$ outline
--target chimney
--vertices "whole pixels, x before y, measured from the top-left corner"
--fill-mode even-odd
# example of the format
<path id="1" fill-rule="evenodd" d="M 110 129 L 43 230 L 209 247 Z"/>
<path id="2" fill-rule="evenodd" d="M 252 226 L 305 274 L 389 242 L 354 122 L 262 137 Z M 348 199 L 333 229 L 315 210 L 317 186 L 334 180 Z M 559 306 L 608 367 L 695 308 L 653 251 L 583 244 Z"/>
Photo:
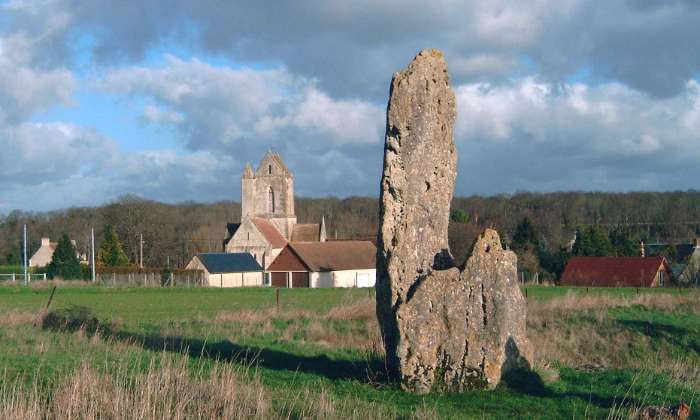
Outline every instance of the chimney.
<path id="1" fill-rule="evenodd" d="M 50 238 L 43 238 L 42 236 L 41 241 L 41 245 L 42 247 L 46 247 L 50 246 Z"/>
<path id="2" fill-rule="evenodd" d="M 645 245 L 643 241 L 644 240 L 640 240 L 640 255 L 641 257 L 645 257 Z"/>

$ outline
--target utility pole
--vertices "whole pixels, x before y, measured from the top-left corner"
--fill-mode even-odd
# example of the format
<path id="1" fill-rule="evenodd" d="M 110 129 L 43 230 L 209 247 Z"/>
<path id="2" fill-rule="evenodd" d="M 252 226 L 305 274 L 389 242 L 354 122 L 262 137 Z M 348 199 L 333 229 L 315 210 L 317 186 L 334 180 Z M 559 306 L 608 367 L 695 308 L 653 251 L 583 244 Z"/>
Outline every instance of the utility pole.
<path id="1" fill-rule="evenodd" d="M 96 276 L 95 257 L 95 245 L 94 232 L 94 228 L 91 228 L 91 263 L 92 283 L 96 282 Z"/>
<path id="2" fill-rule="evenodd" d="M 24 224 L 23 229 L 23 250 L 24 272 L 24 277 L 25 285 L 29 284 L 28 283 L 28 277 L 27 256 L 27 229 L 26 224 Z"/>
<path id="3" fill-rule="evenodd" d="M 143 260 L 143 235 L 141 231 L 140 236 L 140 267 L 142 268 L 144 267 Z"/>

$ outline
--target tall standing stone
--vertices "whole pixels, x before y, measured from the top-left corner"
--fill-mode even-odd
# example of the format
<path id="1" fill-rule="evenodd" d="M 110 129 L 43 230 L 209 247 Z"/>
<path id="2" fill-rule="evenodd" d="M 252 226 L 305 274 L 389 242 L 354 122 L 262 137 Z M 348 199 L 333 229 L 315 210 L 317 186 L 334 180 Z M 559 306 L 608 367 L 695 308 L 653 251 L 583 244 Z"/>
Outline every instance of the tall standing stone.
<path id="1" fill-rule="evenodd" d="M 478 388 L 492 388 L 499 382 L 502 374 L 512 368 L 529 367 L 533 349 L 526 336 L 526 306 L 517 282 L 517 260 L 514 253 L 502 249 L 497 231 L 487 229 L 476 242 L 472 255 L 463 267 L 457 269 L 449 252 L 448 239 L 449 212 L 456 174 L 456 153 L 453 138 L 453 129 L 456 116 L 455 95 L 450 87 L 447 64 L 438 50 L 422 50 L 405 70 L 394 75 L 387 112 L 384 165 L 381 187 L 377 269 L 377 312 L 384 341 L 389 370 L 408 390 L 423 393 L 437 387 L 446 391 L 460 391 Z"/>

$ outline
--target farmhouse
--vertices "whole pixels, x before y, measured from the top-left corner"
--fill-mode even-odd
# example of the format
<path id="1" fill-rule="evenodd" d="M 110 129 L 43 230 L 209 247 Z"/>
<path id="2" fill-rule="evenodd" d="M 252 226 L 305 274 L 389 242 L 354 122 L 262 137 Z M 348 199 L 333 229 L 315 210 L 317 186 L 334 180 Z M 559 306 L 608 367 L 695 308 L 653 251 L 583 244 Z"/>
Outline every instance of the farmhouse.
<path id="1" fill-rule="evenodd" d="M 45 237 L 41 239 L 41 246 L 31 257 L 29 261 L 29 267 L 44 267 L 51 263 L 53 255 L 58 243 L 50 241 L 50 238 Z M 76 255 L 83 264 L 87 263 L 87 257 L 84 255 L 76 251 Z M 76 240 L 70 240 L 74 248 L 76 247 Z"/>
<path id="2" fill-rule="evenodd" d="M 329 241 L 327 242 L 291 242 L 284 248 L 268 268 L 270 284 L 274 287 L 309 287 L 313 288 L 328 287 L 374 287 L 376 279 L 376 247 L 370 241 Z"/>
<path id="3" fill-rule="evenodd" d="M 665 258 L 661 256 L 654 257 L 574 257 L 570 259 L 562 275 L 561 284 L 571 286 L 600 287 L 667 287 L 671 286 L 672 272 Z"/>
<path id="4" fill-rule="evenodd" d="M 676 262 L 671 264 L 674 278 L 679 285 L 689 286 L 692 285 L 700 286 L 700 238 L 696 238 L 692 243 L 680 243 L 672 245 L 673 255 L 668 258 Z M 670 243 L 658 243 L 656 244 L 643 244 L 643 251 L 646 256 L 654 256 L 661 255 L 669 250 Z"/>
<path id="5" fill-rule="evenodd" d="M 208 286 L 215 287 L 246 287 L 263 286 L 263 269 L 249 253 L 202 253 L 193 257 L 186 267 L 187 269 L 204 271 L 205 281 Z"/>
<path id="6" fill-rule="evenodd" d="M 246 164 L 241 181 L 241 198 L 242 214 L 240 223 L 228 223 L 224 245 L 224 252 L 246 252 L 251 254 L 263 268 L 267 268 L 290 241 L 317 242 L 324 242 L 326 238 L 325 220 L 323 218 L 320 224 L 298 224 L 294 208 L 294 176 L 284 163 L 279 154 L 268 151 L 255 172 L 250 165 Z"/>

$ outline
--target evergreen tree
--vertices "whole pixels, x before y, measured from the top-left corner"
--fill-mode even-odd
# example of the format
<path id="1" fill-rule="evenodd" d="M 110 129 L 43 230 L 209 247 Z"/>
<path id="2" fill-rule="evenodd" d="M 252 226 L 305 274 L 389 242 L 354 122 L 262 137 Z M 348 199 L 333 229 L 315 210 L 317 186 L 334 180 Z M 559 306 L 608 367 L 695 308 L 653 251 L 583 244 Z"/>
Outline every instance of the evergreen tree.
<path id="1" fill-rule="evenodd" d="M 573 255 L 580 256 L 610 256 L 614 255 L 614 250 L 611 244 L 608 236 L 602 228 L 597 225 L 593 225 L 577 234 L 577 238 L 573 248 Z"/>
<path id="2" fill-rule="evenodd" d="M 562 247 L 555 251 L 551 252 L 547 249 L 542 247 L 538 255 L 540 262 L 542 268 L 553 275 L 556 279 L 560 278 L 571 255 L 566 248 Z"/>
<path id="3" fill-rule="evenodd" d="M 630 229 L 619 226 L 611 231 L 609 236 L 610 242 L 616 256 L 640 256 L 640 246 L 638 242 L 631 237 Z"/>
<path id="4" fill-rule="evenodd" d="M 82 278 L 82 269 L 75 249 L 67 234 L 63 234 L 57 245 L 52 257 L 52 260 L 48 267 L 47 273 L 50 278 L 60 277 L 67 280 L 78 279 Z"/>
<path id="5" fill-rule="evenodd" d="M 466 223 L 469 221 L 469 217 L 467 213 L 460 209 L 456 209 L 458 210 L 453 211 L 451 215 L 451 220 L 455 222 L 462 223 Z"/>
<path id="6" fill-rule="evenodd" d="M 10 265 L 19 265 L 21 264 L 21 260 L 16 253 L 8 252 L 5 257 L 5 264 Z"/>
<path id="7" fill-rule="evenodd" d="M 124 251 L 121 243 L 116 233 L 113 229 L 111 225 L 106 225 L 104 229 L 104 237 L 98 253 L 97 263 L 101 266 L 116 267 L 129 265 L 129 261 Z"/>
<path id="8" fill-rule="evenodd" d="M 529 249 L 533 250 L 538 248 L 539 244 L 539 234 L 537 230 L 530 220 L 526 216 L 517 226 L 513 236 L 512 245 L 513 249 L 518 250 L 524 250 Z"/>

